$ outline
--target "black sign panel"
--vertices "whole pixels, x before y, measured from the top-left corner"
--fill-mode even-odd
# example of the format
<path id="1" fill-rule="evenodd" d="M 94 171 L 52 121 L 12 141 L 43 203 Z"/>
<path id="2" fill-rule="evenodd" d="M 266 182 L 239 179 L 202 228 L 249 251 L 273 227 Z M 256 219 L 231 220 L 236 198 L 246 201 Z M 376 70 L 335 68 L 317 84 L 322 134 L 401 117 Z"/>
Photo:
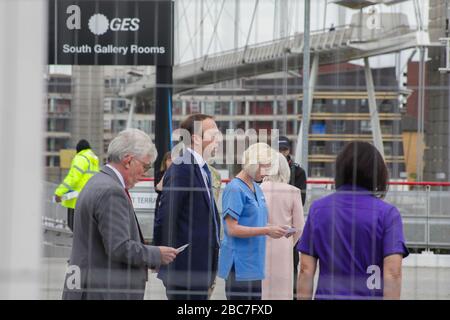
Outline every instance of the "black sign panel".
<path id="1" fill-rule="evenodd" d="M 152 65 L 171 66 L 173 62 L 173 2 L 145 0 L 136 1 L 118 0 L 114 1 L 104 0 L 49 0 L 49 64 L 84 65 Z"/>

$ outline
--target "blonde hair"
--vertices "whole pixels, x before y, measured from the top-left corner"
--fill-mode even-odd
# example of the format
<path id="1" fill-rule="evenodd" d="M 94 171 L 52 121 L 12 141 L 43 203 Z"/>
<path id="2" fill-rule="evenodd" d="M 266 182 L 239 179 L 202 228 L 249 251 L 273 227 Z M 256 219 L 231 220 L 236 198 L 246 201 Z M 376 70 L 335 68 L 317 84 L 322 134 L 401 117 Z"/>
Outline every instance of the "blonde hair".
<path id="1" fill-rule="evenodd" d="M 285 156 L 277 151 L 276 155 L 278 166 L 277 170 L 275 171 L 273 175 L 269 175 L 264 178 L 264 181 L 276 182 L 289 183 L 291 172 L 288 162 Z"/>
<path id="2" fill-rule="evenodd" d="M 278 164 L 276 160 L 276 151 L 269 146 L 268 144 L 264 143 L 257 143 L 250 145 L 248 149 L 244 152 L 242 160 L 242 170 L 254 178 L 258 169 L 259 165 L 264 164 L 271 164 L 270 174 L 276 170 L 278 170 Z"/>

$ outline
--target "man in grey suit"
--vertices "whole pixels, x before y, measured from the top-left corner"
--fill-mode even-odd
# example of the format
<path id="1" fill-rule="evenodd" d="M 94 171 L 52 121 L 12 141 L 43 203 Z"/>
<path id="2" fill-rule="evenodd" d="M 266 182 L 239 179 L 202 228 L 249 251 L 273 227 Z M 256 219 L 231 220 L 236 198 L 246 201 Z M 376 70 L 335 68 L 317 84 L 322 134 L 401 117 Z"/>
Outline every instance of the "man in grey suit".
<path id="1" fill-rule="evenodd" d="M 108 150 L 108 164 L 86 184 L 79 196 L 75 211 L 72 252 L 69 266 L 67 270 L 64 286 L 63 299 L 77 300 L 94 299 L 143 299 L 148 272 L 148 268 L 154 268 L 171 263 L 175 259 L 177 252 L 175 248 L 161 246 L 157 247 L 144 244 L 144 240 L 136 217 L 128 190 L 134 186 L 150 168 L 152 163 L 156 158 L 157 152 L 149 136 L 142 131 L 135 129 L 128 129 L 121 132 L 110 144 Z"/>

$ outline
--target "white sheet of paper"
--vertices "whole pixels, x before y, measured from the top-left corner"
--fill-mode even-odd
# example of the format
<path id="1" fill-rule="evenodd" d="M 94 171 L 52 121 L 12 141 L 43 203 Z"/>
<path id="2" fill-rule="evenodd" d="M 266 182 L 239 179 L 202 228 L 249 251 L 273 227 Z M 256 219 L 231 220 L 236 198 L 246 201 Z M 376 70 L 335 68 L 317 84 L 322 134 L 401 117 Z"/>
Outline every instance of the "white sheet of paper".
<path id="1" fill-rule="evenodd" d="M 297 232 L 298 231 L 297 228 L 291 227 L 288 229 L 287 230 L 285 235 L 289 235 Z"/>
<path id="2" fill-rule="evenodd" d="M 63 201 L 72 199 L 78 197 L 79 193 L 76 191 L 71 191 L 73 192 L 69 192 L 61 196 L 61 200 L 63 200 Z"/>
<path id="3" fill-rule="evenodd" d="M 186 244 L 176 249 L 178 253 L 180 253 L 186 249 L 189 245 L 190 244 Z"/>

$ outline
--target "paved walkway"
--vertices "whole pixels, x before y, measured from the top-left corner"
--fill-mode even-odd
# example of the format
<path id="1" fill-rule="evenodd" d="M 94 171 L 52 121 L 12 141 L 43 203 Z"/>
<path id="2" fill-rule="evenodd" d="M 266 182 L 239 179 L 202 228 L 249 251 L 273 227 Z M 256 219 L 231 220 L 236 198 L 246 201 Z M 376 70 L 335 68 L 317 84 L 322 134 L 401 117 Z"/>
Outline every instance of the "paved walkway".
<path id="1" fill-rule="evenodd" d="M 431 299 L 441 299 L 450 300 L 450 268 L 420 267 L 403 267 L 402 299 L 422 300 Z M 67 265 L 67 259 L 55 258 L 47 258 L 43 260 L 42 294 L 41 299 L 60 299 L 65 270 Z M 156 278 L 156 274 L 150 273 L 146 289 L 145 299 L 158 300 L 166 300 L 165 291 L 161 281 Z M 224 281 L 218 277 L 215 290 L 211 299 L 218 300 L 225 299 Z"/>

